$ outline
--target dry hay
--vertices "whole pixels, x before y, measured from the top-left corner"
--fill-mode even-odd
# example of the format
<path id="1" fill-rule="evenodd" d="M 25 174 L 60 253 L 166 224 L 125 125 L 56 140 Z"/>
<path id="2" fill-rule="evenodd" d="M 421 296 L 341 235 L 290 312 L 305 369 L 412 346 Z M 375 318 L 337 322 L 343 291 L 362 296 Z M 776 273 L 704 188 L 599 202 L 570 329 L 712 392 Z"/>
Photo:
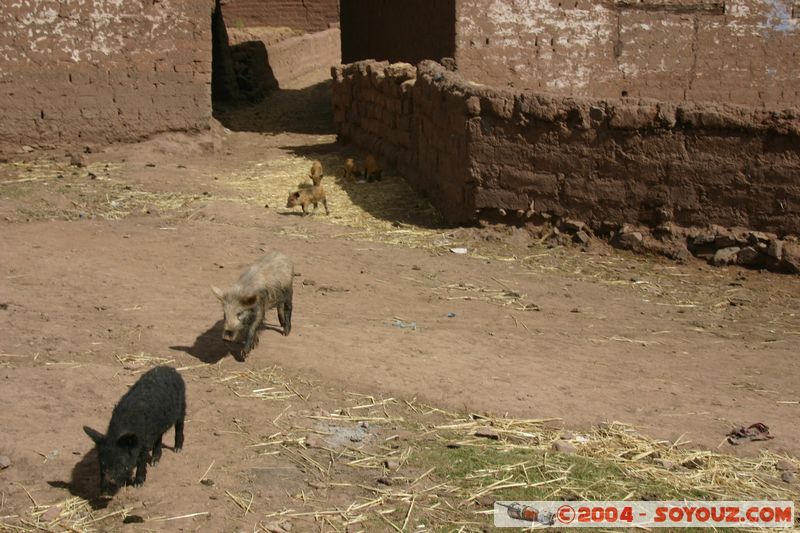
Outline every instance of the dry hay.
<path id="1" fill-rule="evenodd" d="M 27 201 L 25 207 L 18 208 L 18 217 L 30 220 L 42 220 L 51 219 L 74 220 L 89 218 L 100 218 L 106 220 L 117 220 L 133 214 L 145 214 L 154 210 L 159 212 L 180 211 L 207 200 L 205 196 L 166 192 L 152 192 L 135 189 L 118 177 L 125 168 L 118 164 L 93 163 L 84 168 L 78 169 L 64 162 L 39 160 L 41 161 L 0 163 L 0 193 L 9 196 L 28 196 L 40 194 L 55 195 L 71 198 L 68 202 L 40 201 Z"/>
<path id="2" fill-rule="evenodd" d="M 88 501 L 79 497 L 71 497 L 57 503 L 46 505 L 39 505 L 28 492 L 28 496 L 32 503 L 30 510 L 30 516 L 25 518 L 19 517 L 20 526 L 15 525 L 0 521 L 0 531 L 6 532 L 51 531 L 70 531 L 80 533 L 88 533 L 104 530 L 103 523 L 111 517 L 126 517 L 133 508 L 125 508 L 114 511 L 94 511 Z"/>
<path id="3" fill-rule="evenodd" d="M 162 365 L 167 365 L 174 362 L 174 359 L 154 356 L 147 354 L 143 351 L 138 354 L 115 354 L 115 358 L 126 370 L 140 370 L 151 367 Z"/>
<path id="4" fill-rule="evenodd" d="M 374 183 L 359 183 L 354 180 L 346 180 L 341 176 L 344 159 L 335 155 L 321 156 L 326 175 L 323 182 L 331 214 L 325 217 L 321 204 L 316 215 L 331 223 L 348 227 L 349 231 L 342 232 L 338 237 L 379 242 L 445 251 L 447 247 L 453 246 L 453 232 L 447 229 L 437 211 L 426 201 L 420 198 L 400 176 L 386 173 L 382 181 Z M 244 192 L 243 201 L 258 205 L 267 205 L 281 213 L 300 212 L 299 208 L 289 209 L 285 207 L 288 195 L 302 184 L 311 184 L 308 176 L 312 159 L 300 156 L 289 156 L 267 160 L 220 178 L 225 183 Z"/>
<path id="5" fill-rule="evenodd" d="M 568 434 L 554 425 L 555 419 L 521 419 L 475 414 L 463 415 L 417 403 L 348 392 L 343 407 L 321 414 L 302 414 L 312 425 L 304 428 L 293 424 L 248 448 L 268 449 L 296 465 L 312 479 L 313 489 L 355 494 L 353 502 L 332 506 L 303 492 L 293 497 L 296 504 L 265 513 L 266 522 L 314 519 L 319 525 L 336 530 L 359 528 L 365 531 L 388 528 L 405 532 L 423 523 L 427 528 L 445 527 L 449 530 L 482 531 L 493 500 L 508 494 L 504 491 L 545 491 L 541 499 L 607 499 L 609 494 L 623 495 L 614 499 L 642 499 L 644 487 L 657 486 L 674 498 L 732 500 L 790 500 L 800 503 L 800 494 L 795 486 L 780 482 L 776 465 L 786 460 L 800 470 L 800 461 L 764 451 L 757 460 L 689 449 L 684 441 L 673 443 L 647 438 L 626 424 L 607 423 L 583 434 Z M 307 447 L 308 435 L 322 423 L 345 427 L 366 422 L 381 431 L 377 441 L 355 445 L 335 445 L 318 439 L 312 447 Z M 478 457 L 496 456 L 500 460 L 492 466 L 476 467 L 461 478 L 445 477 L 446 463 L 429 460 L 426 450 L 473 449 Z M 554 442 L 567 439 L 578 449 L 575 457 L 553 452 Z M 577 461 L 584 461 L 589 469 L 596 465 L 600 473 L 586 479 L 576 471 Z M 401 428 L 402 438 L 393 428 Z"/>
<path id="6" fill-rule="evenodd" d="M 537 496 L 533 499 L 630 499 L 641 499 L 647 487 L 658 486 L 660 499 L 672 498 L 732 500 L 790 500 L 800 503 L 797 486 L 780 482 L 777 466 L 781 460 L 800 470 L 799 460 L 767 452 L 750 459 L 688 448 L 685 441 L 673 443 L 647 438 L 625 424 L 607 423 L 582 434 L 568 434 L 554 425 L 554 419 L 524 419 L 453 412 L 410 401 L 351 393 L 326 398 L 326 410 L 309 411 L 305 399 L 319 385 L 284 375 L 278 368 L 223 373 L 218 365 L 195 365 L 188 368 L 206 372 L 205 377 L 233 390 L 240 401 L 268 400 L 286 404 L 274 421 L 275 431 L 264 436 L 262 424 L 252 431 L 237 419 L 233 423 L 247 453 L 272 456 L 303 471 L 309 488 L 287 495 L 289 499 L 263 509 L 263 501 L 245 487 L 233 486 L 221 492 L 237 519 L 257 520 L 255 527 L 265 531 L 286 520 L 302 531 L 312 521 L 328 530 L 380 530 L 409 531 L 424 525 L 426 530 L 481 531 L 491 519 L 491 503 L 510 494 Z M 40 505 L 29 496 L 32 503 L 28 515 L 3 517 L 0 531 L 99 531 L 113 523 L 105 520 L 127 516 L 134 508 L 94 512 L 86 501 L 76 497 L 49 505 Z M 343 427 L 369 423 L 370 441 L 335 444 L 327 428 Z M 447 474 L 453 461 L 465 458 L 478 457 L 474 464 L 457 476 Z M 577 449 L 574 456 L 554 452 L 553 444 L 566 439 Z M 150 517 L 145 522 L 154 524 L 208 513 L 204 511 L 173 517 Z M 197 483 L 206 478 L 217 461 L 211 461 Z M 16 517 L 19 526 L 6 523 Z M 311 436 L 320 437 L 312 445 Z"/>

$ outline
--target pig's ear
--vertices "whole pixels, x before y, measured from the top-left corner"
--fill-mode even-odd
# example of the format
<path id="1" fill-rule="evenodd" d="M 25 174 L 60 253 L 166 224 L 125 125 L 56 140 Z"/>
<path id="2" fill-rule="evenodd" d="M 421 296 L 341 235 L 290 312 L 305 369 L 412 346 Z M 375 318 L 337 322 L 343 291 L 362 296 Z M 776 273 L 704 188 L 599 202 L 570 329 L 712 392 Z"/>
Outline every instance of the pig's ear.
<path id="1" fill-rule="evenodd" d="M 246 296 L 242 296 L 240 299 L 240 303 L 244 306 L 249 307 L 255 305 L 257 301 L 257 295 L 248 295 Z"/>
<path id="2" fill-rule="evenodd" d="M 85 425 L 83 428 L 85 432 L 95 443 L 99 445 L 105 440 L 105 436 L 97 431 Z"/>
<path id="3" fill-rule="evenodd" d="M 219 288 L 215 286 L 211 286 L 211 289 L 214 294 L 218 299 L 222 300 L 224 297 L 224 292 Z"/>
<path id="4" fill-rule="evenodd" d="M 138 437 L 133 433 L 125 433 L 119 437 L 116 443 L 117 446 L 123 448 L 132 449 L 136 447 L 138 443 Z"/>

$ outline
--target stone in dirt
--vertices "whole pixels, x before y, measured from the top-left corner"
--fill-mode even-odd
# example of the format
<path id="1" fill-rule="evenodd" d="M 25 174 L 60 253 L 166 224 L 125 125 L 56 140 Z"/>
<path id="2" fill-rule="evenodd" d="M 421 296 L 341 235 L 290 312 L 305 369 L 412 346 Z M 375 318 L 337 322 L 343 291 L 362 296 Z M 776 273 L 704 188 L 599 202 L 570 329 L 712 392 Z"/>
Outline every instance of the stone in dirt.
<path id="1" fill-rule="evenodd" d="M 776 259 L 781 259 L 783 252 L 783 241 L 777 239 L 773 239 L 769 241 L 767 249 L 767 255 Z"/>
<path id="2" fill-rule="evenodd" d="M 784 242 L 782 259 L 793 273 L 800 273 L 800 244 L 793 242 Z"/>
<path id="3" fill-rule="evenodd" d="M 776 464 L 776 469 L 779 471 L 787 471 L 792 472 L 796 471 L 795 465 L 791 462 L 787 460 L 779 460 Z"/>
<path id="4" fill-rule="evenodd" d="M 584 223 L 582 222 L 571 219 L 564 219 L 561 223 L 561 229 L 568 231 L 573 231 L 573 232 L 585 230 L 586 227 Z"/>
<path id="5" fill-rule="evenodd" d="M 6 456 L 0 456 L 0 470 L 8 468 L 12 464 L 10 458 Z"/>
<path id="6" fill-rule="evenodd" d="M 701 234 L 696 236 L 692 240 L 692 245 L 697 247 L 714 245 L 716 236 L 712 234 Z"/>
<path id="7" fill-rule="evenodd" d="M 619 234 L 616 239 L 616 242 L 619 247 L 625 249 L 632 249 L 643 242 L 643 233 L 636 231 L 630 232 L 624 232 Z"/>
<path id="8" fill-rule="evenodd" d="M 399 467 L 399 462 L 395 460 L 385 460 L 384 465 L 387 469 L 395 471 L 400 468 Z"/>
<path id="9" fill-rule="evenodd" d="M 738 253 L 739 253 L 740 249 L 739 247 L 726 247 L 728 248 L 723 248 L 717 251 L 711 261 L 716 266 L 723 266 L 732 264 L 736 262 Z"/>
<path id="10" fill-rule="evenodd" d="M 560 440 L 553 443 L 553 449 L 558 452 L 567 455 L 573 455 L 577 453 L 577 449 L 574 445 L 567 441 Z"/>
<path id="11" fill-rule="evenodd" d="M 482 428 L 477 428 L 474 434 L 475 436 L 489 439 L 494 440 L 499 440 L 500 436 L 498 432 L 493 429 L 488 427 Z"/>
<path id="12" fill-rule="evenodd" d="M 265 530 L 271 533 L 286 533 L 292 530 L 291 523 L 287 522 L 271 522 L 263 526 Z"/>
<path id="13" fill-rule="evenodd" d="M 749 247 L 742 248 L 737 255 L 737 262 L 741 265 L 750 266 L 758 264 L 760 255 L 758 251 L 752 247 L 748 246 Z"/>
<path id="14" fill-rule="evenodd" d="M 791 472 L 784 472 L 781 476 L 781 480 L 786 483 L 794 483 L 796 479 L 796 478 L 795 474 Z"/>
<path id="15" fill-rule="evenodd" d="M 47 511 L 41 515 L 40 520 L 44 522 L 50 522 L 58 518 L 61 512 L 60 506 L 51 506 Z"/>
<path id="16" fill-rule="evenodd" d="M 82 168 L 88 166 L 88 159 L 86 155 L 78 152 L 75 152 L 70 155 L 70 164 L 77 167 Z"/>
<path id="17" fill-rule="evenodd" d="M 582 230 L 575 233 L 574 238 L 573 238 L 576 243 L 585 244 L 583 245 L 588 244 L 591 240 L 590 236 L 584 231 L 583 232 Z"/>
<path id="18" fill-rule="evenodd" d="M 717 235 L 714 243 L 717 248 L 726 248 L 733 247 L 737 244 L 737 240 L 733 236 L 729 235 Z"/>
<path id="19" fill-rule="evenodd" d="M 313 448 L 325 448 L 325 442 L 318 436 L 314 434 L 310 434 L 305 439 L 305 443 L 306 447 Z"/>

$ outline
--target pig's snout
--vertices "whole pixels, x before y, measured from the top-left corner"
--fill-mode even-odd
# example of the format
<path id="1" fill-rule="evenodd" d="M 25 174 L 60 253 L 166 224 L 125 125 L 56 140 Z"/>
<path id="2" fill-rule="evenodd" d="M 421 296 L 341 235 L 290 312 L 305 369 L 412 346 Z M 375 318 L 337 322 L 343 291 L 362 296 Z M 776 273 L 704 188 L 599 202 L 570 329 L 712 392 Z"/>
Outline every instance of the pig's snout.
<path id="1" fill-rule="evenodd" d="M 108 497 L 112 497 L 118 492 L 120 487 L 114 481 L 110 480 L 105 480 L 101 486 L 101 496 Z"/>

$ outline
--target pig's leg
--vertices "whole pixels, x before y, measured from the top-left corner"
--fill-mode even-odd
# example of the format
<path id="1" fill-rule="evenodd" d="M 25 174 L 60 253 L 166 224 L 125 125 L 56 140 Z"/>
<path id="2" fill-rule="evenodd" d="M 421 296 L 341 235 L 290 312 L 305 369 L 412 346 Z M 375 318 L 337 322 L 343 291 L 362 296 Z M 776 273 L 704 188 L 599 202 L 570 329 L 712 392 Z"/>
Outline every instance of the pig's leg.
<path id="1" fill-rule="evenodd" d="M 149 450 L 144 447 L 141 450 L 137 459 L 136 470 L 134 480 L 134 486 L 139 486 L 143 485 L 146 479 L 147 459 L 148 454 Z"/>
<path id="2" fill-rule="evenodd" d="M 285 317 L 284 304 L 282 301 L 277 307 L 277 313 L 279 322 L 283 330 L 285 331 L 286 326 Z"/>
<path id="3" fill-rule="evenodd" d="M 184 427 L 185 407 L 175 425 L 175 437 L 174 450 L 176 453 L 181 451 L 183 447 L 184 437 L 184 432 L 183 434 Z"/>
<path id="4" fill-rule="evenodd" d="M 151 466 L 156 466 L 159 462 L 162 455 L 162 445 L 163 433 L 157 437 L 156 442 L 153 448 L 152 453 L 152 457 L 150 463 Z"/>
<path id="5" fill-rule="evenodd" d="M 287 336 L 290 334 L 292 326 L 291 322 L 292 314 L 292 303 L 293 291 L 290 287 L 287 292 L 284 300 L 282 304 L 283 308 L 284 322 L 282 322 L 283 330 L 283 335 Z"/>
<path id="6" fill-rule="evenodd" d="M 264 310 L 263 305 L 259 305 L 256 312 L 256 316 L 252 324 L 248 327 L 246 342 L 241 356 L 244 357 L 258 345 L 258 331 L 264 319 Z"/>

